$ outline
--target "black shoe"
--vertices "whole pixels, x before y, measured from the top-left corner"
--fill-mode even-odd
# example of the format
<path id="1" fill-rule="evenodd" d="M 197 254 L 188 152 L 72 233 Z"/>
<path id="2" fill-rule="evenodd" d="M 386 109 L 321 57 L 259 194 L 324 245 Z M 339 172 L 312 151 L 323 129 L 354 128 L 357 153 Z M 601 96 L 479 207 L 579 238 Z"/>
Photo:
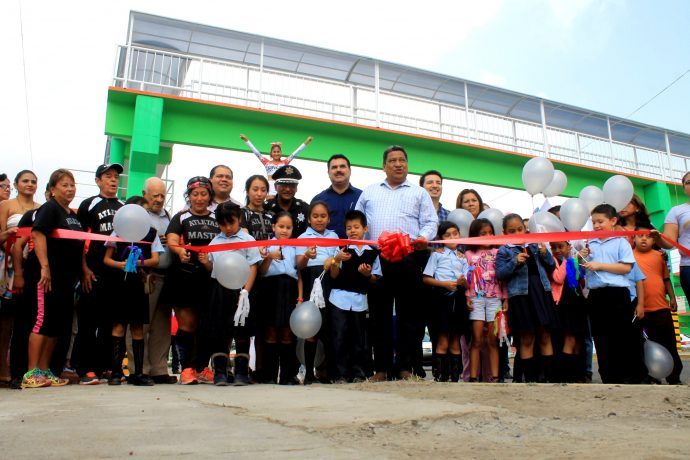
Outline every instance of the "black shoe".
<path id="1" fill-rule="evenodd" d="M 149 376 L 141 374 L 137 374 L 129 376 L 128 384 L 136 386 L 154 386 L 154 382 Z"/>
<path id="2" fill-rule="evenodd" d="M 313 374 L 306 374 L 304 378 L 303 384 L 305 385 L 309 385 L 318 382 L 316 378 Z M 283 380 L 282 378 L 280 383 L 283 384 L 282 381 Z M 285 379 L 286 381 L 290 379 Z"/>
<path id="3" fill-rule="evenodd" d="M 228 375 L 224 373 L 220 372 L 215 372 L 214 375 L 214 385 L 217 386 L 228 386 L 230 383 L 228 379 Z"/>
<path id="4" fill-rule="evenodd" d="M 279 385 L 288 386 L 290 386 L 299 385 L 300 383 L 297 377 L 290 377 L 292 378 L 282 379 L 279 381 Z M 306 382 L 305 385 L 307 384 Z"/>
<path id="5" fill-rule="evenodd" d="M 162 375 L 152 376 L 151 378 L 155 384 L 176 384 L 178 381 L 177 377 L 173 375 L 169 375 L 165 374 L 166 375 Z"/>
<path id="6" fill-rule="evenodd" d="M 235 386 L 245 386 L 251 384 L 251 382 L 247 374 L 239 374 L 239 373 L 235 375 L 235 376 L 233 384 Z"/>
<path id="7" fill-rule="evenodd" d="M 110 386 L 116 386 L 121 385 L 122 381 L 121 376 L 111 375 L 107 383 Z"/>

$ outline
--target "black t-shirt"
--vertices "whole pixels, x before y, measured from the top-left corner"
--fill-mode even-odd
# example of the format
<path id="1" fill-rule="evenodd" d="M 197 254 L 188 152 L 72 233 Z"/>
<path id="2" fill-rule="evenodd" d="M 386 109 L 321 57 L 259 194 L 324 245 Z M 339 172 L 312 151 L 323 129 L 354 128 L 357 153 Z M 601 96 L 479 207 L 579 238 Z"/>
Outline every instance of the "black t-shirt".
<path id="1" fill-rule="evenodd" d="M 19 228 L 23 228 L 32 227 L 35 220 L 36 215 L 39 209 L 34 209 L 24 213 L 20 219 L 17 226 Z"/>
<path id="2" fill-rule="evenodd" d="M 296 238 L 300 235 L 305 232 L 308 226 L 309 206 L 306 202 L 295 198 L 292 202 L 288 210 L 288 211 L 293 217 L 296 225 L 293 227 L 292 238 Z M 277 199 L 273 199 L 266 203 L 265 209 L 276 214 L 284 210 L 279 204 Z"/>
<path id="3" fill-rule="evenodd" d="M 66 279 L 77 278 L 81 272 L 82 255 L 84 247 L 84 242 L 80 240 L 54 238 L 50 236 L 55 229 L 63 229 L 84 231 L 76 215 L 72 210 L 68 212 L 53 200 L 49 200 L 37 210 L 32 230 L 42 232 L 47 238 L 47 255 L 52 278 Z M 40 278 L 40 264 L 34 250 L 29 255 L 25 268 L 25 276 L 29 277 L 32 273 L 36 278 Z"/>
<path id="4" fill-rule="evenodd" d="M 85 231 L 89 231 L 96 234 L 109 235 L 113 232 L 113 221 L 116 211 L 125 204 L 117 198 L 108 198 L 98 195 L 85 199 L 79 207 L 77 214 L 82 227 Z M 104 267 L 103 260 L 105 253 L 104 242 L 96 241 L 90 241 L 86 259 L 87 263 L 90 269 L 96 273 L 101 273 Z"/>
<path id="5" fill-rule="evenodd" d="M 215 219 L 215 214 L 210 211 L 201 216 L 195 215 L 188 210 L 183 210 L 174 215 L 171 220 L 165 235 L 172 233 L 180 236 L 181 240 L 180 244 L 184 244 L 194 246 L 204 246 L 209 244 L 220 231 L 219 225 Z M 197 252 L 191 252 L 191 256 L 190 263 L 196 266 L 199 265 Z M 174 259 L 179 263 L 179 258 Z"/>
<path id="6" fill-rule="evenodd" d="M 241 228 L 247 229 L 249 234 L 256 240 L 267 240 L 273 238 L 274 235 L 272 227 L 272 221 L 274 214 L 272 211 L 268 211 L 260 212 L 251 210 L 245 207 L 246 208 L 242 208 L 242 215 L 240 225 Z"/>

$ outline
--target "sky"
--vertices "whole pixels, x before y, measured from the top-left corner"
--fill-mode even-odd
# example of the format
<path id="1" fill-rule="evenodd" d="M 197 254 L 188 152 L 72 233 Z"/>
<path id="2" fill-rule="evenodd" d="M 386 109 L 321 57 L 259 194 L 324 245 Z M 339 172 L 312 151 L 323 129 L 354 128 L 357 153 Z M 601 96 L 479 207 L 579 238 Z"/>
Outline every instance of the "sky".
<path id="1" fill-rule="evenodd" d="M 690 7 L 685 1 L 597 0 L 496 0 L 449 2 L 359 1 L 331 4 L 320 2 L 237 2 L 198 0 L 193 3 L 168 0 L 102 2 L 67 0 L 59 2 L 6 0 L 0 6 L 0 41 L 4 50 L 0 86 L 4 89 L 0 111 L 0 171 L 13 175 L 23 168 L 34 169 L 42 186 L 52 170 L 61 167 L 92 172 L 102 160 L 105 147 L 104 128 L 107 88 L 112 82 L 116 46 L 125 43 L 130 9 L 358 54 L 455 76 L 625 118 L 690 67 Z M 179 208 L 185 180 L 192 175 L 205 174 L 216 163 L 230 163 L 236 174 L 234 197 L 243 200 L 242 183 L 247 176 L 263 171 L 252 155 L 177 146 L 168 176 L 177 181 L 175 204 Z M 690 73 L 635 114 L 632 120 L 690 133 Z M 528 212 L 532 205 L 527 193 L 477 185 L 485 201 L 504 211 Z M 323 164 L 298 160 L 295 164 L 310 181 L 301 185 L 297 196 L 307 199 L 329 185 Z M 361 188 L 383 177 L 381 171 L 354 169 L 352 182 Z M 95 193 L 91 172 L 78 173 L 78 195 L 84 197 Z M 469 184 L 447 182 L 441 202 L 453 209 L 457 192 Z"/>

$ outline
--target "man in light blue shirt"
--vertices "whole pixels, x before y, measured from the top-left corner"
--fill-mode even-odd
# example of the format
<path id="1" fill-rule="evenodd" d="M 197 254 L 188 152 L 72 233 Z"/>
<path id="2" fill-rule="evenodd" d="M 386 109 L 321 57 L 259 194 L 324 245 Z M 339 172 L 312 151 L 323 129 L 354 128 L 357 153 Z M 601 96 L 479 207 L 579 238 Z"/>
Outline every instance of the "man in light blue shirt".
<path id="1" fill-rule="evenodd" d="M 415 256 L 426 249 L 428 241 L 437 235 L 438 217 L 429 194 L 421 187 L 408 181 L 408 154 L 402 146 L 391 146 L 383 152 L 383 169 L 387 179 L 371 185 L 362 192 L 355 208 L 365 214 L 368 222 L 370 238 L 377 240 L 383 231 L 407 233 L 415 243 L 416 253 L 399 262 L 381 261 L 383 277 L 372 293 L 370 301 L 370 315 L 371 319 L 376 373 L 372 381 L 385 381 L 394 370 L 399 370 L 399 378 L 411 379 L 415 357 L 423 339 L 423 318 L 419 312 L 420 306 L 417 294 L 421 285 L 421 272 Z M 392 320 L 394 300 L 397 319 L 396 364 L 393 361 Z"/>

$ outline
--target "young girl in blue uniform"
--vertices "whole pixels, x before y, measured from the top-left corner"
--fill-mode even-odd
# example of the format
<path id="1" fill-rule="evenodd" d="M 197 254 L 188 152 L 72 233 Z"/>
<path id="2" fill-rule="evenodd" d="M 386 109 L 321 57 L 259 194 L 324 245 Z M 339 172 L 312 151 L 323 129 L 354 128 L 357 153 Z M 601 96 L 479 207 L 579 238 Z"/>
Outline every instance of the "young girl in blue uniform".
<path id="1" fill-rule="evenodd" d="M 519 336 L 520 344 L 519 354 L 524 367 L 525 381 L 532 382 L 539 380 L 540 367 L 533 355 L 535 343 L 537 339 L 542 359 L 541 368 L 547 381 L 552 378 L 553 349 L 549 330 L 557 324 L 554 301 L 551 295 L 551 285 L 547 275 L 555 269 L 553 257 L 543 244 L 530 244 L 526 245 L 507 244 L 499 248 L 496 260 L 496 274 L 498 279 L 506 283 L 508 294 L 508 318 L 510 328 L 514 336 Z M 527 233 L 522 218 L 516 214 L 508 214 L 502 222 L 505 235 L 517 235 Z"/>
<path id="2" fill-rule="evenodd" d="M 297 303 L 297 299 L 302 297 L 300 278 L 295 259 L 296 248 L 291 246 L 268 246 L 262 252 L 263 260 L 259 266 L 259 271 L 261 275 L 258 298 L 259 308 L 258 322 L 265 338 L 263 358 L 263 366 L 265 383 L 279 383 L 283 385 L 292 385 L 298 383 L 296 377 L 295 348 L 293 335 L 289 324 L 290 316 Z M 274 218 L 272 230 L 275 236 L 272 240 L 290 239 L 295 221 L 288 211 L 280 211 Z M 280 376 L 278 379 L 278 369 L 280 369 Z"/>
<path id="3" fill-rule="evenodd" d="M 262 260 L 258 248 L 246 248 L 242 249 L 220 251 L 199 254 L 199 259 L 211 272 L 211 281 L 208 305 L 201 322 L 201 332 L 207 337 L 214 374 L 214 385 L 219 386 L 227 386 L 231 379 L 237 387 L 249 384 L 249 354 L 251 331 L 251 314 L 242 322 L 236 325 L 234 320 L 241 294 L 248 296 L 252 289 L 257 275 L 257 264 Z M 209 246 L 246 241 L 255 241 L 251 235 L 239 228 L 242 212 L 239 206 L 231 202 L 225 202 L 218 205 L 215 212 L 220 231 L 209 244 Z M 233 252 L 240 253 L 251 267 L 249 277 L 242 289 L 230 289 L 223 286 L 217 280 L 216 264 Z M 228 356 L 233 338 L 236 348 L 234 380 L 228 375 Z"/>
<path id="4" fill-rule="evenodd" d="M 449 381 L 456 382 L 460 379 L 461 367 L 461 360 L 460 337 L 467 323 L 467 313 L 465 296 L 466 276 L 469 267 L 467 261 L 457 248 L 457 244 L 444 244 L 442 251 L 432 251 L 423 273 L 423 283 L 432 287 L 433 323 L 437 335 L 434 365 L 437 369 L 436 380 L 442 382 Z M 447 221 L 442 221 L 438 227 L 438 239 L 446 240 L 461 238 L 457 224 Z"/>
<path id="5" fill-rule="evenodd" d="M 580 252 L 588 261 L 583 265 L 587 269 L 586 284 L 589 289 L 588 304 L 593 337 L 597 353 L 599 372 L 603 383 L 625 383 L 630 381 L 637 367 L 636 363 L 639 356 L 629 351 L 629 338 L 635 335 L 632 320 L 634 312 L 629 289 L 630 281 L 627 275 L 631 272 L 635 259 L 631 246 L 624 237 L 608 237 L 589 240 L 588 246 Z M 594 231 L 609 231 L 614 230 L 618 220 L 616 210 L 611 205 L 603 204 L 594 208 L 591 214 Z"/>
<path id="6" fill-rule="evenodd" d="M 144 324 L 148 324 L 149 300 L 144 287 L 144 275 L 140 269 L 144 267 L 154 267 L 158 265 L 159 255 L 164 249 L 158 237 L 156 229 L 152 227 L 142 241 L 152 244 L 141 244 L 135 249 L 132 243 L 116 243 L 111 241 L 105 243 L 106 250 L 103 261 L 108 270 L 104 273 L 106 290 L 111 294 L 107 298 L 107 307 L 113 322 L 112 333 L 112 342 L 113 362 L 108 385 L 120 385 L 122 377 L 122 364 L 126 351 L 125 336 L 127 325 L 130 327 L 135 373 L 128 379 L 128 383 L 138 386 L 150 386 L 154 384 L 151 378 L 143 374 L 144 350 Z M 126 272 L 130 251 L 141 250 L 141 256 L 135 259 L 135 272 Z M 146 207 L 147 200 L 139 195 L 127 199 L 126 204 L 135 204 Z M 110 236 L 118 236 L 114 231 Z"/>
<path id="7" fill-rule="evenodd" d="M 324 272 L 324 265 L 326 261 L 337 256 L 339 249 L 335 247 L 326 247 L 318 246 L 306 247 L 302 246 L 296 248 L 296 263 L 301 275 L 304 296 L 308 299 L 311 294 L 315 280 Z M 309 211 L 309 228 L 297 238 L 325 238 L 338 239 L 338 235 L 334 231 L 327 229 L 330 219 L 329 209 L 325 202 L 318 201 L 311 204 Z M 309 384 L 316 380 L 313 371 L 317 342 L 317 337 L 306 340 L 304 344 L 304 352 L 306 373 L 304 383 Z M 323 319 L 321 331 L 319 332 L 318 337 L 323 342 L 327 361 L 330 354 L 328 329 L 329 319 L 327 315 L 328 309 L 324 308 L 322 312 Z M 327 378 L 327 366 L 322 366 L 319 380 L 323 383 L 329 383 L 331 379 Z M 323 277 L 322 283 L 324 299 L 328 299 L 328 277 Z"/>

